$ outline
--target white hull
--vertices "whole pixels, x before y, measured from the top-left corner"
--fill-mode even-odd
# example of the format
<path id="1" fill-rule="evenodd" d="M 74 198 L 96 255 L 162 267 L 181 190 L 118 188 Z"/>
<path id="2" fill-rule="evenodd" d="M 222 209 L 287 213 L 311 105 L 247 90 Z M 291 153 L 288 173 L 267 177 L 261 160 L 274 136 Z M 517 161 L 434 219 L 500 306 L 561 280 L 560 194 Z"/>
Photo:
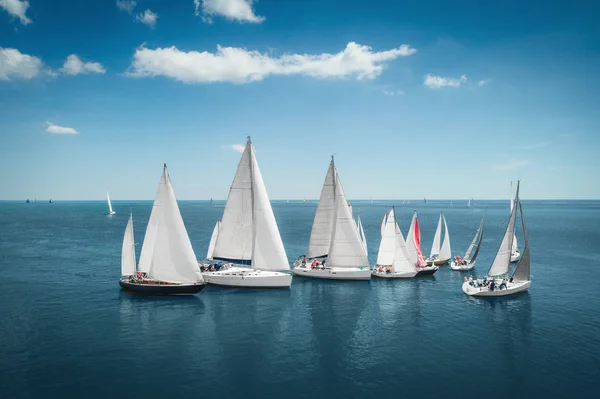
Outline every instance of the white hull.
<path id="1" fill-rule="evenodd" d="M 291 284 L 292 278 L 292 274 L 278 272 L 257 270 L 243 267 L 231 267 L 227 269 L 213 272 L 202 272 L 202 276 L 207 283 L 214 285 L 244 288 L 289 288 Z"/>
<path id="2" fill-rule="evenodd" d="M 462 289 L 467 295 L 479 297 L 498 297 L 512 295 L 520 293 L 527 291 L 530 286 L 530 281 L 508 283 L 507 288 L 500 290 L 497 285 L 494 291 L 490 291 L 488 287 L 474 287 L 470 285 L 468 281 L 463 283 Z"/>
<path id="3" fill-rule="evenodd" d="M 451 269 L 457 271 L 467 271 L 473 269 L 475 262 L 473 263 L 468 263 L 464 265 L 459 265 L 455 262 L 453 260 L 450 265 Z"/>
<path id="4" fill-rule="evenodd" d="M 418 273 L 417 271 L 411 272 L 396 272 L 386 273 L 385 271 L 381 272 L 374 270 L 372 272 L 372 276 L 374 277 L 391 279 L 406 278 L 411 278 L 415 277 Z"/>
<path id="5" fill-rule="evenodd" d="M 429 257 L 426 261 L 428 266 L 436 265 L 437 266 L 443 265 L 449 262 L 450 260 L 450 258 L 446 259 L 430 258 Z"/>
<path id="6" fill-rule="evenodd" d="M 115 211 L 111 211 L 107 214 L 109 215 L 113 215 L 117 213 Z"/>
<path id="7" fill-rule="evenodd" d="M 296 267 L 292 270 L 295 275 L 303 277 L 337 280 L 370 280 L 371 274 L 369 267 L 357 268 L 316 268 L 312 269 L 309 267 Z"/>
<path id="8" fill-rule="evenodd" d="M 520 258 L 521 256 L 520 252 L 513 252 L 515 251 L 511 252 L 511 257 L 510 262 L 513 263 L 517 262 Z"/>

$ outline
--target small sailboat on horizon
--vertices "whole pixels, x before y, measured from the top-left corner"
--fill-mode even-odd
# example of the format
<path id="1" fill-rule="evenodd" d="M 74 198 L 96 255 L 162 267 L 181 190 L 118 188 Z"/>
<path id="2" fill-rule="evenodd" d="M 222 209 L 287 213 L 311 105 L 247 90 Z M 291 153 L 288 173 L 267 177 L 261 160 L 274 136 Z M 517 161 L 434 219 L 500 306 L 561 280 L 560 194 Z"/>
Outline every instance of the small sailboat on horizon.
<path id="1" fill-rule="evenodd" d="M 443 212 L 440 212 L 440 216 L 434 237 L 429 257 L 425 260 L 429 266 L 433 264 L 439 266 L 448 263 L 451 257 L 451 253 L 450 238 L 449 232 L 446 220 Z M 444 228 L 444 239 L 441 245 L 440 245 L 442 230 L 442 221 Z"/>
<path id="2" fill-rule="evenodd" d="M 249 136 L 229 192 L 222 219 L 216 223 L 207 254 L 207 260 L 200 263 L 203 277 L 210 284 L 231 287 L 260 288 L 289 288 L 292 281 L 292 275 L 281 271 L 291 269 L 256 158 L 255 149 Z"/>
<path id="3" fill-rule="evenodd" d="M 117 213 L 113 210 L 109 194 L 108 190 L 107 192 L 107 196 L 108 210 L 109 210 L 108 215 L 113 215 Z"/>
<path id="4" fill-rule="evenodd" d="M 504 236 L 496 255 L 486 276 L 482 279 L 475 280 L 465 277 L 462 287 L 463 292 L 470 296 L 485 297 L 495 297 L 512 295 L 527 291 L 530 286 L 531 281 L 530 270 L 530 250 L 526 225 L 523 213 L 522 205 L 519 198 L 519 183 L 518 181 L 513 209 L 511 212 Z M 512 242 L 515 234 L 515 229 L 517 210 L 519 210 L 521 215 L 521 220 L 525 245 L 524 252 L 517 266 L 512 274 L 510 272 L 510 262 L 512 246 Z"/>
<path id="5" fill-rule="evenodd" d="M 200 273 L 194 252 L 184 224 L 165 164 L 162 173 L 143 241 L 139 262 L 136 266 L 132 213 L 130 216 L 124 234 L 122 249 L 120 286 L 124 289 L 135 293 L 149 295 L 188 295 L 195 294 L 202 290 L 206 285 Z"/>
<path id="6" fill-rule="evenodd" d="M 366 240 L 361 239 L 359 228 L 352 216 L 351 211 L 335 166 L 333 155 L 331 160 L 322 189 L 311 231 L 307 255 L 300 256 L 295 262 L 293 272 L 297 276 L 337 280 L 370 280 L 371 272 L 366 251 Z"/>
<path id="7" fill-rule="evenodd" d="M 460 271 L 464 271 L 471 270 L 474 266 L 479 252 L 483 237 L 484 225 L 484 220 L 483 217 L 472 241 L 467 250 L 462 258 L 457 255 L 450 265 L 452 270 Z M 473 249 L 475 251 L 473 254 Z"/>

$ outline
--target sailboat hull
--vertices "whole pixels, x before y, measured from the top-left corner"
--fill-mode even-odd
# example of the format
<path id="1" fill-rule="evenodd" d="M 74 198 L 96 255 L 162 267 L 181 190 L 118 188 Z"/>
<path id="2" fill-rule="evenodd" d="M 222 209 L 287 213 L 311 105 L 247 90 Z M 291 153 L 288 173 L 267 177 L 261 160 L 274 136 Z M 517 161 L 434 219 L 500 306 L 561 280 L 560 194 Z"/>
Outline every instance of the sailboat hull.
<path id="1" fill-rule="evenodd" d="M 163 284 L 148 282 L 141 283 L 123 279 L 119 283 L 122 289 L 139 294 L 146 295 L 193 295 L 203 290 L 207 283 L 183 284 Z"/>
<path id="2" fill-rule="evenodd" d="M 316 268 L 312 269 L 309 267 L 303 267 L 296 267 L 292 270 L 295 276 L 321 279 L 338 280 L 345 280 L 349 281 L 358 280 L 370 280 L 371 276 L 371 271 L 368 267 L 358 268 Z"/>
<path id="3" fill-rule="evenodd" d="M 514 263 L 518 261 L 519 260 L 521 256 L 520 252 L 513 252 L 515 251 L 511 252 L 511 256 L 510 263 Z"/>
<path id="4" fill-rule="evenodd" d="M 453 260 L 450 265 L 451 269 L 457 271 L 467 271 L 473 269 L 475 263 L 468 263 L 464 265 L 459 265 L 455 262 Z"/>
<path id="5" fill-rule="evenodd" d="M 426 267 L 418 268 L 417 271 L 417 273 L 415 277 L 427 276 L 432 275 L 439 269 L 437 266 L 428 266 Z"/>
<path id="6" fill-rule="evenodd" d="M 395 279 L 412 278 L 416 277 L 418 273 L 417 271 L 411 272 L 396 272 L 386 273 L 385 271 L 381 272 L 379 272 L 375 270 L 372 271 L 372 276 L 374 277 L 388 279 Z"/>
<path id="7" fill-rule="evenodd" d="M 527 291 L 530 286 L 530 281 L 518 282 L 513 283 L 509 283 L 507 288 L 501 290 L 496 287 L 493 291 L 490 291 L 488 287 L 474 287 L 470 285 L 468 281 L 463 283 L 462 288 L 463 292 L 470 296 L 481 297 L 499 297 L 513 295 L 521 293 Z"/>
<path id="8" fill-rule="evenodd" d="M 444 259 L 440 260 L 436 259 L 432 260 L 428 259 L 426 261 L 428 266 L 434 265 L 437 266 L 443 265 L 448 263 L 450 259 L 449 257 L 448 259 Z"/>
<path id="9" fill-rule="evenodd" d="M 213 272 L 203 272 L 202 275 L 204 279 L 208 284 L 226 287 L 243 288 L 290 288 L 292 280 L 292 274 L 279 272 L 258 270 L 240 267 L 232 267 L 224 270 Z"/>

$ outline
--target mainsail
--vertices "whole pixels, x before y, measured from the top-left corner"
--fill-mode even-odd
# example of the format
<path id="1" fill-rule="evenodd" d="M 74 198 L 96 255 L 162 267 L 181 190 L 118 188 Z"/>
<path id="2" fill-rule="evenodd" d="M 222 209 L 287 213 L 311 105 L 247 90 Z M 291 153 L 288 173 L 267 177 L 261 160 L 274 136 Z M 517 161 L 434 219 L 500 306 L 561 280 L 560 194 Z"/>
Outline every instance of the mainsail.
<path id="1" fill-rule="evenodd" d="M 512 250 L 513 253 L 518 251 L 518 244 L 516 234 L 513 237 Z M 514 200 L 512 194 L 512 182 L 511 180 L 510 205 L 510 211 L 511 213 L 514 207 Z"/>
<path id="2" fill-rule="evenodd" d="M 406 244 L 407 252 L 409 259 L 412 264 L 416 264 L 418 258 L 415 243 L 414 236 L 414 232 L 417 215 L 416 211 L 415 211 L 412 218 L 408 233 L 406 239 Z"/>
<path id="3" fill-rule="evenodd" d="M 396 230 L 395 225 L 396 225 L 394 208 L 392 208 L 387 215 L 386 222 L 384 226 L 377 257 L 377 265 L 392 265 L 394 262 L 396 247 Z"/>
<path id="4" fill-rule="evenodd" d="M 482 239 L 483 235 L 484 220 L 483 217 L 474 237 L 463 257 L 465 261 L 469 260 L 474 261 L 477 256 Z M 472 259 L 470 254 L 472 254 L 476 244 L 477 246 Z"/>
<path id="5" fill-rule="evenodd" d="M 451 252 L 450 237 L 448 228 L 447 223 L 442 211 L 442 215 L 444 226 L 444 232 L 445 230 L 444 239 L 438 256 L 440 260 L 450 259 L 451 257 Z"/>
<path id="6" fill-rule="evenodd" d="M 512 243 L 515 233 L 515 225 L 517 208 L 515 205 L 510 214 L 509 221 L 504 236 L 494 260 L 488 272 L 488 276 L 494 276 L 505 275 L 509 270 L 512 247 Z M 519 204 L 519 184 L 518 182 L 515 199 L 515 204 Z"/>
<path id="7" fill-rule="evenodd" d="M 365 253 L 368 257 L 368 251 L 366 238 L 361 220 L 360 215 L 360 213 L 357 217 L 358 232 L 364 247 Z"/>
<path id="8" fill-rule="evenodd" d="M 325 178 L 312 227 L 309 243 L 308 256 L 310 258 L 327 256 L 329 253 L 334 226 L 335 212 L 335 178 L 336 170 L 333 155 Z"/>
<path id="9" fill-rule="evenodd" d="M 107 199 L 109 211 L 109 214 L 114 214 L 115 212 L 113 210 L 109 195 L 108 190 L 107 193 Z"/>
<path id="10" fill-rule="evenodd" d="M 394 262 L 392 266 L 393 272 L 409 272 L 416 271 L 415 265 L 408 259 L 406 244 L 401 231 L 397 223 L 395 223 L 395 239 L 396 237 L 395 249 Z"/>
<path id="11" fill-rule="evenodd" d="M 440 213 L 440 215 L 434 238 L 431 249 L 430 253 L 430 257 L 432 257 L 435 255 L 439 255 L 440 253 L 440 249 L 442 226 L 442 213 Z"/>
<path id="12" fill-rule="evenodd" d="M 136 274 L 136 260 L 135 253 L 134 236 L 132 216 L 131 213 L 125 230 L 123 242 L 122 247 L 121 270 L 122 276 L 130 276 Z"/>
<path id="13" fill-rule="evenodd" d="M 179 283 L 190 283 L 202 281 L 195 255 L 185 227 L 165 164 L 163 170 L 149 222 L 140 257 L 140 271 L 147 271 L 149 278 L 161 281 Z M 144 263 L 144 269 L 141 268 L 143 259 Z"/>

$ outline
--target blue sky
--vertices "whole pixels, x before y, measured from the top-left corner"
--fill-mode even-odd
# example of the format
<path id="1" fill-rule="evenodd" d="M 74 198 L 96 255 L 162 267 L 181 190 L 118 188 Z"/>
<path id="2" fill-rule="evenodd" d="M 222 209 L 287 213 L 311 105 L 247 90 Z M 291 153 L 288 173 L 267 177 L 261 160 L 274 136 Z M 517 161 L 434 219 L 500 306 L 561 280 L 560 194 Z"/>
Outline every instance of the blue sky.
<path id="1" fill-rule="evenodd" d="M 507 197 L 510 180 L 522 179 L 523 198 L 600 198 L 600 75 L 600 28 L 597 23 L 600 5 L 592 1 L 372 1 L 198 0 L 159 0 L 117 1 L 109 0 L 0 0 L 0 199 L 102 199 L 107 188 L 114 199 L 153 199 L 163 163 L 167 163 L 179 199 L 225 199 L 240 155 L 233 147 L 251 134 L 271 199 L 317 198 L 332 153 L 336 155 L 336 164 L 349 199 L 459 198 L 498 199 Z"/>

